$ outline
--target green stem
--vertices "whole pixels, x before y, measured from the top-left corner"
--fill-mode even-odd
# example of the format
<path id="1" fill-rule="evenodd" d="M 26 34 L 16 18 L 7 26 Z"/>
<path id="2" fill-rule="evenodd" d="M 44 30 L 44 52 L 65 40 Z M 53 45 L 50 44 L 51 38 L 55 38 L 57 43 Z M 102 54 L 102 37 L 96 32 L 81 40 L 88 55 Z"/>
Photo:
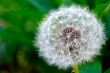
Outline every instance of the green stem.
<path id="1" fill-rule="evenodd" d="M 79 65 L 75 64 L 73 69 L 71 73 L 79 73 L 78 66 Z"/>

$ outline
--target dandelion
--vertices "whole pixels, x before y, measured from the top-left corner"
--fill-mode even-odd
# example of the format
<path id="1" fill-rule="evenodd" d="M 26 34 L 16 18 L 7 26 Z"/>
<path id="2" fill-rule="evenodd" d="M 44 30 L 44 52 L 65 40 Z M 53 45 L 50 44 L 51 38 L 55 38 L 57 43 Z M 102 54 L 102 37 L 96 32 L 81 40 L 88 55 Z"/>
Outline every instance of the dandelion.
<path id="1" fill-rule="evenodd" d="M 35 44 L 38 48 L 39 46 L 39 55 L 43 57 L 50 65 L 55 65 L 59 67 L 60 68 L 67 69 L 65 68 L 71 67 L 76 64 L 81 64 L 86 61 L 86 62 L 91 61 L 92 61 L 93 57 L 100 54 L 100 49 L 102 44 L 103 45 L 105 41 L 105 35 L 103 31 L 103 25 L 101 21 L 97 19 L 95 15 L 87 9 L 79 6 L 72 6 L 70 7 L 62 7 L 57 10 L 52 11 L 48 16 L 44 19 L 39 28 L 39 31 L 36 37 Z"/>

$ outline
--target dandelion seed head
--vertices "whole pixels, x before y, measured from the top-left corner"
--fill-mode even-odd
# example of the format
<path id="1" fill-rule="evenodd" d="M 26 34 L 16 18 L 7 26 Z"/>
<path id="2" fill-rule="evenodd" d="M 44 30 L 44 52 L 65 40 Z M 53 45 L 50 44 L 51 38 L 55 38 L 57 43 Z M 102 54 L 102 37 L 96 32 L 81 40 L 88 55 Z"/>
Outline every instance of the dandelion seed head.
<path id="1" fill-rule="evenodd" d="M 102 22 L 96 18 L 96 16 L 88 10 L 79 6 L 73 6 L 69 7 L 62 7 L 57 10 L 52 11 L 42 22 L 39 28 L 39 32 L 37 35 L 35 43 L 36 46 L 39 47 L 39 55 L 43 57 L 47 62 L 48 63 L 53 65 L 53 64 L 61 68 L 65 69 L 74 65 L 75 64 L 80 64 L 86 61 L 91 61 L 95 55 L 99 55 L 101 47 L 105 42 L 105 36 Z"/>

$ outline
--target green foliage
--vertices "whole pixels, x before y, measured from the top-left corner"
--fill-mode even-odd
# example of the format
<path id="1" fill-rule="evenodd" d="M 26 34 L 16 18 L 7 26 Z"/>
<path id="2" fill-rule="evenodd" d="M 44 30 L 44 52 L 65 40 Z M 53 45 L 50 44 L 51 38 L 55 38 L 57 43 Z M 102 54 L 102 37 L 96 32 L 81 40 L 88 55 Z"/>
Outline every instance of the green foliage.
<path id="1" fill-rule="evenodd" d="M 80 73 L 89 73 L 87 72 L 92 73 L 102 73 L 102 69 L 101 65 L 102 67 L 101 62 L 102 61 L 97 60 L 93 61 L 93 62 L 82 65 L 79 67 Z"/>
<path id="2" fill-rule="evenodd" d="M 108 69 L 108 70 L 103 73 L 110 73 L 110 69 Z"/>
<path id="3" fill-rule="evenodd" d="M 35 35 L 37 27 L 38 29 L 39 24 L 42 20 L 51 10 L 56 9 L 61 6 L 63 5 L 67 5 L 67 6 L 71 5 L 76 4 L 87 7 L 97 15 L 97 17 L 101 19 L 104 23 L 105 28 L 105 32 L 108 38 L 106 39 L 110 40 L 110 0 L 0 0 L 0 73 L 68 73 L 68 69 L 67 71 L 63 70 L 59 70 L 58 68 L 54 66 L 50 66 L 46 63 L 42 59 L 38 57 L 37 50 L 38 49 L 34 47 L 33 42 Z M 104 45 L 103 50 L 103 56 L 98 57 L 99 60 L 96 60 L 90 63 L 89 63 L 82 65 L 79 66 L 80 73 L 102 73 L 102 69 L 104 68 L 102 64 L 106 64 L 101 62 L 104 60 L 105 55 L 110 56 L 109 54 L 105 54 L 108 53 L 110 53 L 110 51 L 108 51 L 109 47 L 109 43 L 106 44 L 108 45 Z M 103 73 L 110 73 L 110 69 L 106 68 L 107 71 Z M 108 42 L 110 42 L 109 40 Z"/>

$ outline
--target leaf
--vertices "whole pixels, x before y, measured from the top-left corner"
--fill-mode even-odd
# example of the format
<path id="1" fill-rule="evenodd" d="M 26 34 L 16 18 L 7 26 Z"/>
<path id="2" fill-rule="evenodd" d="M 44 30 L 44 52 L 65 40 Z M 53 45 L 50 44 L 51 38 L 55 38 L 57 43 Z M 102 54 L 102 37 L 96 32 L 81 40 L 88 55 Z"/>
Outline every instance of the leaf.
<path id="1" fill-rule="evenodd" d="M 110 37 L 110 2 L 106 2 L 108 3 L 102 3 L 96 6 L 97 7 L 93 10 L 98 16 L 98 17 L 102 19 L 105 25 L 104 24 L 105 28 L 105 33 L 107 37 Z"/>
<path id="2" fill-rule="evenodd" d="M 109 6 L 110 2 L 106 2 L 108 3 L 102 3 L 96 6 L 93 10 L 93 12 L 95 12 L 99 17 L 103 17 L 106 11 L 106 8 Z"/>
<path id="3" fill-rule="evenodd" d="M 107 13 L 107 16 L 106 23 L 107 21 L 106 26 L 106 33 L 107 37 L 110 37 L 110 7 L 109 9 L 109 13 Z"/>
<path id="4" fill-rule="evenodd" d="M 55 0 L 29 0 L 29 3 L 33 5 L 33 6 L 41 11 L 46 12 L 50 11 L 49 10 L 57 7 L 56 2 L 59 3 Z"/>
<path id="5" fill-rule="evenodd" d="M 102 73 L 102 71 L 101 62 L 97 60 L 95 60 L 95 61 L 90 63 L 84 64 L 79 66 L 79 69 L 80 73 Z"/>
<path id="6" fill-rule="evenodd" d="M 105 73 L 110 73 L 110 68 L 104 72 Z"/>

